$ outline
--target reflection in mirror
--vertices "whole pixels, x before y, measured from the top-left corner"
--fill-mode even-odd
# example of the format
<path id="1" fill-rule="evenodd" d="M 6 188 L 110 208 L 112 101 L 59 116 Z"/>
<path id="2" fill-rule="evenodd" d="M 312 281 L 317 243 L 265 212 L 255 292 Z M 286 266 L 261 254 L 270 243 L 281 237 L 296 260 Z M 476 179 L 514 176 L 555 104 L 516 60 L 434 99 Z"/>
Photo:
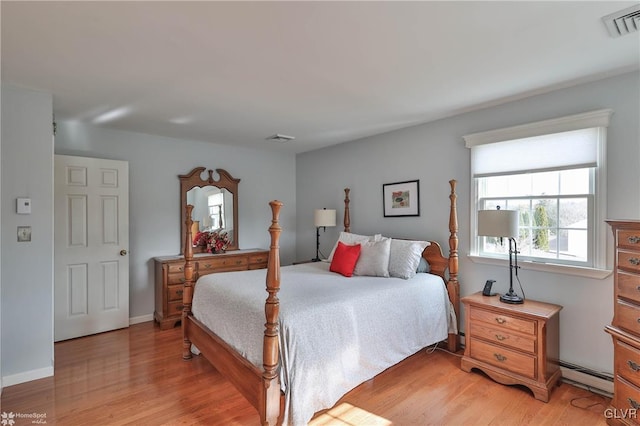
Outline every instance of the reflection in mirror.
<path id="1" fill-rule="evenodd" d="M 224 242 L 225 250 L 238 250 L 238 184 L 241 180 L 232 177 L 229 173 L 222 169 L 215 169 L 216 177 L 213 170 L 207 170 L 208 177 L 203 178 L 202 174 L 207 169 L 203 167 L 197 167 L 187 174 L 178 176 L 180 180 L 181 218 L 181 253 L 184 253 L 186 233 L 186 205 L 193 205 L 192 218 L 193 222 L 192 235 L 196 236 L 199 232 L 212 232 L 221 231 L 220 233 L 226 235 Z M 194 241 L 189 241 L 196 252 L 206 251 L 206 247 L 192 245 Z"/>
<path id="2" fill-rule="evenodd" d="M 201 232 L 205 231 L 209 232 L 223 230 L 232 235 L 234 226 L 233 219 L 233 194 L 225 188 L 220 188 L 213 186 L 206 186 L 204 187 L 195 187 L 187 192 L 187 204 L 194 205 L 192 216 L 193 221 L 198 223 L 198 227 L 197 231 Z"/>

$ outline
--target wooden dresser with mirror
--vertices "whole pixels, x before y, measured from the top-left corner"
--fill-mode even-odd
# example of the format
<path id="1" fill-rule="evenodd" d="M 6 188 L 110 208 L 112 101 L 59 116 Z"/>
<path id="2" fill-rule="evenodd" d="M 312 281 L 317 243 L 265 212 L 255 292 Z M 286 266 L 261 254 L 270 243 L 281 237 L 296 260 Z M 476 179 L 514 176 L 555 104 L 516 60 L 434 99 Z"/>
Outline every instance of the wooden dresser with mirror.
<path id="1" fill-rule="evenodd" d="M 202 219 L 193 224 L 198 227 L 197 232 L 218 231 L 227 233 L 230 240 L 224 252 L 210 254 L 205 246 L 194 246 L 195 257 L 194 268 L 195 278 L 212 273 L 267 268 L 268 250 L 260 249 L 238 249 L 238 184 L 241 179 L 235 179 L 224 169 L 215 169 L 218 179 L 214 179 L 214 171 L 199 166 L 185 175 L 180 175 L 181 247 L 180 255 L 159 257 L 154 258 L 155 280 L 155 305 L 154 320 L 164 329 L 172 328 L 180 322 L 182 313 L 182 296 L 184 277 L 184 252 L 185 244 L 194 244 L 186 241 L 185 211 L 188 204 L 193 205 L 193 217 Z M 202 175 L 206 171 L 208 176 L 203 180 Z"/>

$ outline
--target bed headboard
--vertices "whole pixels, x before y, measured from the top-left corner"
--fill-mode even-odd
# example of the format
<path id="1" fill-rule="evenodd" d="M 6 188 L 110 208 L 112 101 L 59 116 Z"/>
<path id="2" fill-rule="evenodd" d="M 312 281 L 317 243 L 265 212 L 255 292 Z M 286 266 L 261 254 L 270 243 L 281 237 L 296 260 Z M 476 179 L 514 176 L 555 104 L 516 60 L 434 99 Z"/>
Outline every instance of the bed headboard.
<path id="1" fill-rule="evenodd" d="M 457 213 L 456 202 L 457 204 L 456 186 L 457 180 L 449 180 L 451 189 L 450 197 L 450 207 L 449 230 L 450 234 L 449 241 L 449 257 L 444 257 L 440 244 L 435 241 L 430 241 L 431 244 L 423 251 L 422 257 L 429 263 L 430 269 L 430 273 L 441 276 L 447 283 L 446 271 L 449 270 L 449 281 L 454 280 L 457 284 L 458 262 L 458 239 L 457 234 L 458 230 Z M 345 202 L 344 214 L 344 232 L 351 232 L 350 227 L 350 210 L 349 208 L 350 200 L 349 196 L 350 188 L 344 188 L 345 195 L 344 204 Z"/>

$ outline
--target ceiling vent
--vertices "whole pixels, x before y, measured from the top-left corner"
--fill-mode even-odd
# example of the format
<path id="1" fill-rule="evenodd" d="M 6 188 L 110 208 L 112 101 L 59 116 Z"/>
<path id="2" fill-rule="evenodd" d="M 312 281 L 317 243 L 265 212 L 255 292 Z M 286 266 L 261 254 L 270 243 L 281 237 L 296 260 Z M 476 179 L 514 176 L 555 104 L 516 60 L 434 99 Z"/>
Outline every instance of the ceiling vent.
<path id="1" fill-rule="evenodd" d="M 281 134 L 276 134 L 266 138 L 266 140 L 272 141 L 285 142 L 290 141 L 295 139 L 295 137 Z"/>
<path id="2" fill-rule="evenodd" d="M 631 7 L 603 17 L 602 19 L 609 32 L 612 37 L 617 37 L 635 32 L 637 32 L 640 28 L 640 5 L 636 5 Z"/>

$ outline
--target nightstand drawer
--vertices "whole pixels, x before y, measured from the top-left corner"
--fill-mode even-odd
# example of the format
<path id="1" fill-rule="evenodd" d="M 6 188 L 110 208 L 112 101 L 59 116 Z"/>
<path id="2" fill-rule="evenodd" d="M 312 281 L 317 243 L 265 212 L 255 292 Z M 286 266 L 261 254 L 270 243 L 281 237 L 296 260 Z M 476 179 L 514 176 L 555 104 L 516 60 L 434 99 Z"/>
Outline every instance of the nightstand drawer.
<path id="1" fill-rule="evenodd" d="M 534 379 L 536 378 L 536 357 L 527 355 L 512 350 L 494 345 L 472 338 L 471 339 L 470 356 L 473 358 L 515 373 L 524 376 Z"/>
<path id="2" fill-rule="evenodd" d="M 618 242 L 618 247 L 623 248 L 640 251 L 640 230 L 618 230 L 617 234 Z"/>
<path id="3" fill-rule="evenodd" d="M 475 307 L 471 307 L 471 314 L 470 312 L 471 321 L 481 321 L 494 326 L 501 328 L 513 330 L 533 335 L 535 332 L 536 326 L 535 321 L 517 318 L 501 313 L 485 310 Z"/>
<path id="4" fill-rule="evenodd" d="M 636 252 L 624 251 L 620 250 L 618 253 L 618 268 L 634 272 L 640 273 L 640 252 Z"/>
<path id="5" fill-rule="evenodd" d="M 614 394 L 614 406 L 619 410 L 633 409 L 640 410 L 640 389 L 623 379 L 619 378 L 615 383 Z M 628 421 L 638 424 L 639 419 L 630 415 Z"/>
<path id="6" fill-rule="evenodd" d="M 640 311 L 637 306 L 618 300 L 614 308 L 615 310 L 615 317 L 616 323 L 615 325 L 637 335 L 640 335 Z"/>
<path id="7" fill-rule="evenodd" d="M 636 302 L 640 303 L 640 275 L 631 274 L 620 271 L 618 271 L 617 276 L 617 282 L 618 296 L 629 299 Z"/>
<path id="8" fill-rule="evenodd" d="M 631 383 L 637 386 L 640 386 L 640 350 L 624 343 L 616 339 L 615 354 L 614 358 L 615 360 L 615 374 L 624 378 Z"/>
<path id="9" fill-rule="evenodd" d="M 535 354 L 536 349 L 535 344 L 535 339 L 530 335 L 519 335 L 512 331 L 503 329 L 498 329 L 484 325 L 483 323 L 471 322 L 471 338 L 481 338 L 489 341 L 497 345 L 506 346 Z"/>

